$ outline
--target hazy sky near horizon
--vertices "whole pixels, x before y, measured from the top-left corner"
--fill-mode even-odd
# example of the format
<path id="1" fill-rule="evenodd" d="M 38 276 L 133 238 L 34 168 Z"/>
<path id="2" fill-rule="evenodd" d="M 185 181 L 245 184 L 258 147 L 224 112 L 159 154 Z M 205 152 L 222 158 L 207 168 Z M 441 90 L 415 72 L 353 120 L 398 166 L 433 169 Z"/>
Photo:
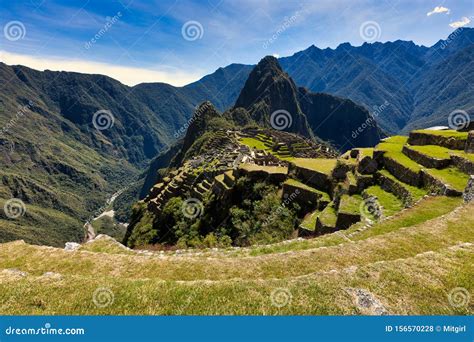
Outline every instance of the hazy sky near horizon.
<path id="1" fill-rule="evenodd" d="M 110 1 L 44 0 L 12 1 L 2 0 L 0 7 L 2 32 L 0 36 L 0 60 L 8 64 L 22 64 L 37 69 L 62 70 L 106 74 L 130 86 L 142 82 L 164 82 L 176 85 L 183 85 L 194 81 L 218 68 L 233 63 L 256 64 L 264 55 L 287 56 L 313 45 L 322 48 L 334 48 L 345 41 L 355 45 L 376 41 L 413 40 L 416 44 L 429 46 L 446 37 L 457 27 L 472 27 L 474 20 L 474 0 L 451 0 L 441 1 L 401 0 L 358 1 L 336 0 L 308 1 L 258 0 L 161 0 L 152 1 L 132 0 Z"/>

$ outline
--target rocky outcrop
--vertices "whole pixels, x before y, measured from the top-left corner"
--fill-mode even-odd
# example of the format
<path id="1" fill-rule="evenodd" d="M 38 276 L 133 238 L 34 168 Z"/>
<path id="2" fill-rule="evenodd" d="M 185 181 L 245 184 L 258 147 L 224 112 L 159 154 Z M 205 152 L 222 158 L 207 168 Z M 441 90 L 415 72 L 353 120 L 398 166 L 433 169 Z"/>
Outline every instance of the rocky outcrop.
<path id="1" fill-rule="evenodd" d="M 465 203 L 472 202 L 470 201 L 474 200 L 474 175 L 471 175 L 467 185 L 463 193 L 463 198 Z"/>
<path id="2" fill-rule="evenodd" d="M 452 149 L 460 150 L 464 150 L 465 146 L 466 140 L 434 134 L 431 134 L 427 132 L 412 131 L 409 136 L 408 143 L 410 145 L 436 145 Z"/>
<path id="3" fill-rule="evenodd" d="M 451 163 L 451 159 L 447 158 L 441 159 L 430 156 L 410 148 L 409 146 L 405 145 L 402 150 L 403 153 L 411 159 L 424 166 L 428 168 L 432 168 L 441 169 L 448 167 Z"/>
<path id="4" fill-rule="evenodd" d="M 357 307 L 361 312 L 361 314 L 366 315 L 388 315 L 389 313 L 382 303 L 371 293 L 365 289 L 355 288 L 347 288 L 346 291 L 348 293 L 352 296 Z"/>

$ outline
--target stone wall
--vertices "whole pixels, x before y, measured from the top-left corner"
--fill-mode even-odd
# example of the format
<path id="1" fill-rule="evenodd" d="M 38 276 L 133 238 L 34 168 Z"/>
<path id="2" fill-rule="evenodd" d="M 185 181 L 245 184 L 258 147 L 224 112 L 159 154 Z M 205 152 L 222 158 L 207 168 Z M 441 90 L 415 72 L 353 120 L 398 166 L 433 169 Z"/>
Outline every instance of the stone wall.
<path id="1" fill-rule="evenodd" d="M 414 200 L 411 194 L 408 189 L 406 189 L 403 185 L 396 181 L 379 173 L 375 175 L 377 183 L 378 183 L 382 189 L 393 194 L 403 202 L 405 206 L 409 206 L 413 205 Z"/>
<path id="2" fill-rule="evenodd" d="M 326 174 L 313 170 L 311 170 L 296 166 L 294 164 L 290 164 L 290 170 L 295 174 L 297 178 L 301 179 L 309 185 L 313 186 L 319 190 L 330 193 L 332 192 L 332 186 L 330 177 Z"/>
<path id="3" fill-rule="evenodd" d="M 469 131 L 467 140 L 466 142 L 464 151 L 467 153 L 474 153 L 474 130 L 470 130 L 472 131 Z"/>
<path id="4" fill-rule="evenodd" d="M 451 149 L 464 150 L 466 141 L 464 140 L 456 139 L 452 137 L 447 137 L 434 134 L 423 133 L 414 131 L 410 133 L 408 141 L 408 145 L 436 145 L 445 147 Z"/>
<path id="5" fill-rule="evenodd" d="M 465 158 L 458 156 L 454 154 L 451 154 L 451 159 L 453 163 L 458 169 L 467 174 L 472 175 L 474 174 L 474 162 L 471 161 Z"/>
<path id="6" fill-rule="evenodd" d="M 398 179 L 406 183 L 417 187 L 421 187 L 422 183 L 422 179 L 420 173 L 412 170 L 400 164 L 394 160 L 390 158 L 384 156 L 383 161 L 385 168 L 393 175 Z"/>
<path id="7" fill-rule="evenodd" d="M 283 198 L 291 198 L 293 202 L 297 203 L 301 207 L 304 212 L 308 212 L 313 210 L 318 207 L 318 201 L 321 195 L 315 192 L 289 184 L 283 184 L 283 195 L 282 193 Z"/>
<path id="8" fill-rule="evenodd" d="M 451 163 L 451 158 L 441 159 L 426 155 L 422 153 L 412 149 L 405 145 L 402 150 L 403 153 L 411 159 L 424 166 L 428 168 L 432 168 L 441 169 L 448 167 Z"/>
<path id="9" fill-rule="evenodd" d="M 368 156 L 364 156 L 358 160 L 357 171 L 362 174 L 372 174 L 376 172 L 378 167 L 378 165 L 376 161 L 372 158 Z"/>
<path id="10" fill-rule="evenodd" d="M 430 190 L 431 192 L 439 195 L 452 196 L 460 196 L 463 194 L 460 192 L 452 188 L 448 185 L 443 183 L 442 181 L 431 175 L 426 171 L 422 169 L 421 173 L 423 181 L 424 186 Z"/>
<path id="11" fill-rule="evenodd" d="M 362 219 L 361 218 L 360 214 L 338 212 L 336 224 L 337 229 L 346 229 L 350 227 L 352 225 L 360 221 Z"/>

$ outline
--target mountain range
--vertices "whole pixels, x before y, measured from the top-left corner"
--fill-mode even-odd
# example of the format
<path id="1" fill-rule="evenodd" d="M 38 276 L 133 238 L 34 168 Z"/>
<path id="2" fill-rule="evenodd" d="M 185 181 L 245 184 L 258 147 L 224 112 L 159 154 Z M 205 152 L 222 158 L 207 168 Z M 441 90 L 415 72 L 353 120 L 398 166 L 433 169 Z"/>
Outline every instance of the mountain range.
<path id="1" fill-rule="evenodd" d="M 180 142 L 198 104 L 209 100 L 224 119 L 242 120 L 239 125 L 255 124 L 271 127 L 271 114 L 282 109 L 290 113 L 292 122 L 287 130 L 308 138 L 328 142 L 343 151 L 355 146 L 373 146 L 383 134 L 377 124 L 387 133 L 403 132 L 411 128 L 446 123 L 447 116 L 454 108 L 472 111 L 474 94 L 467 80 L 472 79 L 474 29 L 458 29 L 447 39 L 429 48 L 402 41 L 368 44 L 356 48 L 346 43 L 335 49 L 319 49 L 313 46 L 292 56 L 278 59 L 267 58 L 257 66 L 232 64 L 181 88 L 162 83 L 149 83 L 128 87 L 109 77 L 68 72 L 38 71 L 22 66 L 10 66 L 0 63 L 0 157 L 1 167 L 0 205 L 11 198 L 18 198 L 26 203 L 26 214 L 14 221 L 0 213 L 0 241 L 20 239 L 39 244 L 60 245 L 67 241 L 81 241 L 83 234 L 83 223 L 102 211 L 107 200 L 115 191 L 128 187 L 117 200 L 118 218 L 127 218 L 126 210 L 134 199 L 144 196 L 156 180 L 156 172 L 170 163 L 182 146 Z M 351 141 L 350 135 L 370 118 L 368 108 L 377 122 Z M 96 114 L 105 114 L 107 129 L 97 129 Z"/>

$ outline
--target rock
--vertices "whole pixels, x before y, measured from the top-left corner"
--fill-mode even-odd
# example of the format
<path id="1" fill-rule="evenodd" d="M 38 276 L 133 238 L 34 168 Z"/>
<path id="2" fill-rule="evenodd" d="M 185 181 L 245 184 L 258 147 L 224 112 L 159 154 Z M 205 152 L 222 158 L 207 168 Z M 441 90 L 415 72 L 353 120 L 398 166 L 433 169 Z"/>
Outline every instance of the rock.
<path id="1" fill-rule="evenodd" d="M 472 131 L 469 131 L 468 136 L 465 147 L 464 151 L 467 153 L 474 153 L 474 130 L 470 130 Z"/>
<path id="2" fill-rule="evenodd" d="M 79 243 L 73 242 L 66 242 L 64 250 L 69 251 L 75 251 L 79 249 L 81 245 Z"/>
<path id="3" fill-rule="evenodd" d="M 24 277 L 28 276 L 28 273 L 15 268 L 16 269 L 6 269 L 1 272 L 9 276 L 18 277 Z"/>
<path id="4" fill-rule="evenodd" d="M 471 202 L 474 198 L 474 175 L 471 175 L 467 185 L 463 193 L 463 198 L 465 203 Z"/>
<path id="5" fill-rule="evenodd" d="M 370 315 L 388 315 L 388 312 L 381 302 L 371 293 L 367 290 L 355 288 L 347 288 L 346 291 L 354 297 L 357 307 L 361 310 L 363 314 Z"/>
<path id="6" fill-rule="evenodd" d="M 52 272 L 46 272 L 41 276 L 44 278 L 54 279 L 58 280 L 62 279 L 62 275 L 58 273 Z"/>

